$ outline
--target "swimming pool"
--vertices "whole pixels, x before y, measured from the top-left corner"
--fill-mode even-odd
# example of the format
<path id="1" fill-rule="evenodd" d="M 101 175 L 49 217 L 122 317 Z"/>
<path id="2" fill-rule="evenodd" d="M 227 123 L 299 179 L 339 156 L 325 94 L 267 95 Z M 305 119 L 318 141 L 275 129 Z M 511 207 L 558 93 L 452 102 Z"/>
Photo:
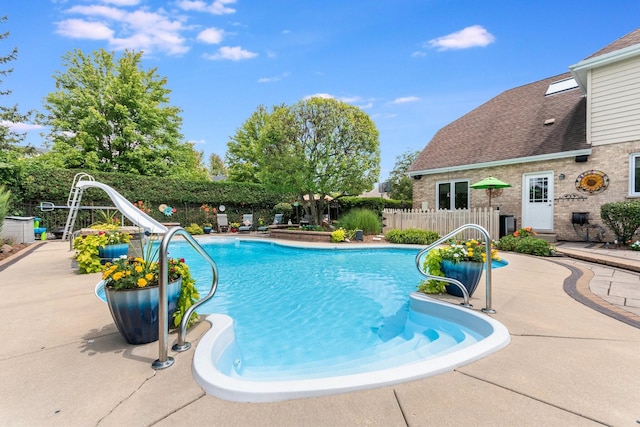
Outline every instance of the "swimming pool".
<path id="1" fill-rule="evenodd" d="M 344 245 L 333 248 L 301 248 L 269 242 L 234 239 L 204 239 L 200 242 L 217 263 L 220 277 L 217 294 L 197 311 L 201 314 L 215 313 L 206 318 L 212 325 L 195 350 L 193 371 L 197 382 L 209 393 L 228 400 L 259 402 L 323 395 L 391 384 L 444 372 L 498 350 L 509 343 L 509 334 L 505 327 L 488 316 L 437 301 L 420 294 L 412 294 L 422 277 L 415 267 L 414 259 L 418 249 L 395 248 L 353 249 Z M 206 268 L 200 268 L 198 257 L 188 245 L 171 244 L 170 257 L 186 257 L 198 284 L 212 283 Z"/>

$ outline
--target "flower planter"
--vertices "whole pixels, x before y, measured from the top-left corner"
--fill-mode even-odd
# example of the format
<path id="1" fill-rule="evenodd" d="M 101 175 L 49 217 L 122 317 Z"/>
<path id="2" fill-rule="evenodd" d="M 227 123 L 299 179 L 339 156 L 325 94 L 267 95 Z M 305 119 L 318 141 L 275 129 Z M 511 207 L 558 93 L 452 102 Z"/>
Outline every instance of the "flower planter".
<path id="1" fill-rule="evenodd" d="M 115 244 L 103 246 L 104 247 L 98 246 L 98 253 L 102 263 L 108 262 L 114 259 L 119 257 L 128 255 L 129 245 L 128 243 L 123 243 L 119 244 Z"/>
<path id="2" fill-rule="evenodd" d="M 455 264 L 452 262 L 444 259 L 441 263 L 441 269 L 446 277 L 455 279 L 459 281 L 464 285 L 468 292 L 470 297 L 476 289 L 483 271 L 484 264 L 480 262 L 464 261 Z M 463 295 L 462 291 L 455 285 L 446 285 L 447 293 L 460 297 L 464 296 Z"/>
<path id="3" fill-rule="evenodd" d="M 105 286 L 105 296 L 116 327 L 129 344 L 144 344 L 158 340 L 159 304 L 159 294 L 158 285 L 136 289 L 114 290 Z M 181 290 L 182 278 L 168 284 L 168 320 L 171 324 Z"/>
<path id="4" fill-rule="evenodd" d="M 212 227 L 203 227 L 203 230 L 204 234 L 210 234 L 212 230 Z"/>

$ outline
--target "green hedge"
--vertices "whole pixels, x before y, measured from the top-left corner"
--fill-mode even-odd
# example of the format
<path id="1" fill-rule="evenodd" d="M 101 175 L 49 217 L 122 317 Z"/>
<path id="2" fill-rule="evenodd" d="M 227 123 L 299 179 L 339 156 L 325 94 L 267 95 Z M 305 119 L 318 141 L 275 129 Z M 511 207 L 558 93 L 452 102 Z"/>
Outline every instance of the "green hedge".
<path id="1" fill-rule="evenodd" d="M 614 234 L 619 243 L 623 244 L 631 241 L 635 233 L 640 227 L 640 201 L 625 201 L 619 202 L 608 203 L 601 206 L 600 216 L 604 223 Z"/>

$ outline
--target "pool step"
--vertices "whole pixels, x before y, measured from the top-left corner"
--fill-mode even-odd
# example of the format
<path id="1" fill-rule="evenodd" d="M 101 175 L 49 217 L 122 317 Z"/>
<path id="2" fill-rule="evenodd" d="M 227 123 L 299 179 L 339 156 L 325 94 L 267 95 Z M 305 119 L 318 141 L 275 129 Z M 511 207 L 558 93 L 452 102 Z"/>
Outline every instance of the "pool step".
<path id="1" fill-rule="evenodd" d="M 286 368 L 278 367 L 256 367 L 243 369 L 240 376 L 245 379 L 253 379 L 262 380 L 290 378 L 310 378 L 326 376 L 328 369 L 333 376 L 348 375 L 400 366 L 409 363 L 430 358 L 476 342 L 474 338 L 460 343 L 458 339 L 447 334 L 442 331 L 426 330 L 424 326 L 408 321 L 403 336 L 396 337 L 377 347 L 374 353 L 366 352 L 352 354 L 335 358 L 287 366 Z"/>

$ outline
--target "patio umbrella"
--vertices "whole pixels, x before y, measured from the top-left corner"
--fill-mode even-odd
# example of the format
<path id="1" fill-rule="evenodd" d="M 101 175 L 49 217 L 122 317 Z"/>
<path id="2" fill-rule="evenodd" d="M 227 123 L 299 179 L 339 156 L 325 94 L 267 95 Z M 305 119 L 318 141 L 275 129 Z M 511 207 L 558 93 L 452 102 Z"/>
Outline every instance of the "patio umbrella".
<path id="1" fill-rule="evenodd" d="M 502 188 L 511 187 L 511 185 L 491 176 L 490 176 L 476 183 L 470 185 L 471 188 L 476 189 L 486 189 L 489 197 L 489 207 L 491 207 L 491 199 L 493 190 Z"/>

